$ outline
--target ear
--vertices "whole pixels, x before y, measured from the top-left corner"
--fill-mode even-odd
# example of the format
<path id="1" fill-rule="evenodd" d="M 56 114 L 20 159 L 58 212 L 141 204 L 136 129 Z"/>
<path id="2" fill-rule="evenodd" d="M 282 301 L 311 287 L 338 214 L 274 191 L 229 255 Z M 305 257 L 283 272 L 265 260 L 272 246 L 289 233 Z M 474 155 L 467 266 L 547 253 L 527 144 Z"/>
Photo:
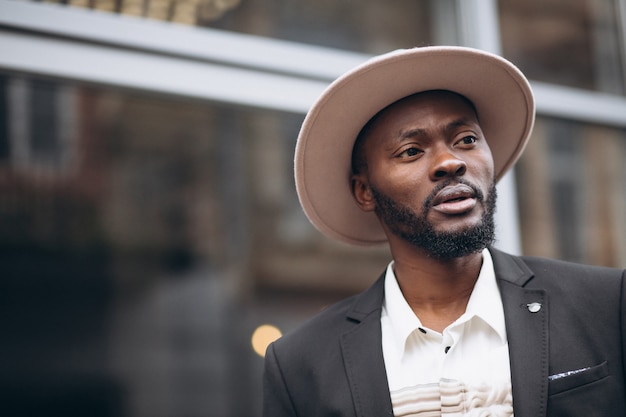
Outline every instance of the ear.
<path id="1" fill-rule="evenodd" d="M 356 201 L 358 206 L 364 211 L 369 212 L 374 210 L 376 206 L 367 178 L 362 174 L 358 174 L 356 175 L 352 175 L 351 180 L 352 193 Z"/>

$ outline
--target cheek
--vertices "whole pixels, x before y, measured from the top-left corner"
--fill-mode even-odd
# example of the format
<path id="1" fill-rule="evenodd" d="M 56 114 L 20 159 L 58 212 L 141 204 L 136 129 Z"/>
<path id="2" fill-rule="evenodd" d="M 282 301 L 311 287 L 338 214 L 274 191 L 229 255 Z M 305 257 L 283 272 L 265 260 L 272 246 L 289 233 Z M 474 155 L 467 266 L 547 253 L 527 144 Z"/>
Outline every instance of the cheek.
<path id="1" fill-rule="evenodd" d="M 396 170 L 388 173 L 384 180 L 379 183 L 381 191 L 398 203 L 409 206 L 416 207 L 420 207 L 432 188 L 428 188 L 429 182 L 427 177 L 415 170 Z"/>
<path id="2" fill-rule="evenodd" d="M 476 174 L 490 181 L 494 179 L 495 171 L 494 164 L 492 155 L 489 149 L 486 149 L 481 155 L 477 157 L 476 162 L 474 166 Z"/>

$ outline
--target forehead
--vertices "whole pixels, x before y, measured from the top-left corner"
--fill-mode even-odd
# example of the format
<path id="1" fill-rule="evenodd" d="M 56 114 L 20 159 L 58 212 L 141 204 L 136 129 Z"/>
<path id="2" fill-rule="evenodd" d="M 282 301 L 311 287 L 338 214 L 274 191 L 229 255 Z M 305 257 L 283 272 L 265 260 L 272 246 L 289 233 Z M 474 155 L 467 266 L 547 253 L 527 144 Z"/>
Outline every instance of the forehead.
<path id="1" fill-rule="evenodd" d="M 450 91 L 440 90 L 434 90 L 415 94 L 408 96 L 393 103 L 381 111 L 368 122 L 371 128 L 380 124 L 384 121 L 392 121 L 406 117 L 413 121 L 419 122 L 421 117 L 430 116 L 435 119 L 440 118 L 461 116 L 470 120 L 478 122 L 478 116 L 475 108 L 471 101 L 459 94 Z"/>

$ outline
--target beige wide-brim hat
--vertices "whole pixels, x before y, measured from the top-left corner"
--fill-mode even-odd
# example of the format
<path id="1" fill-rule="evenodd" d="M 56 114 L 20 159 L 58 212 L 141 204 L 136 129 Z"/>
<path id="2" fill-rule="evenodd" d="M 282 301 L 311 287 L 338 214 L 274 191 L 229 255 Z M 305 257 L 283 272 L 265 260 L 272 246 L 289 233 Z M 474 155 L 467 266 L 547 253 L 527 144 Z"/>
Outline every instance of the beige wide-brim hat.
<path id="1" fill-rule="evenodd" d="M 350 184 L 352 149 L 357 136 L 365 124 L 379 111 L 398 100 L 415 93 L 432 90 L 449 90 L 465 96 L 475 105 L 481 127 L 492 152 L 497 180 L 501 178 L 520 156 L 530 136 L 534 121 L 535 111 L 533 95 L 527 79 L 512 63 L 498 56 L 471 48 L 438 46 L 400 50 L 372 58 L 339 78 L 326 89 L 308 112 L 301 129 L 295 150 L 295 177 L 297 193 L 305 213 L 313 225 L 328 237 L 356 245 L 370 245 L 385 242 L 387 239 L 375 213 L 361 211 L 353 197 Z"/>

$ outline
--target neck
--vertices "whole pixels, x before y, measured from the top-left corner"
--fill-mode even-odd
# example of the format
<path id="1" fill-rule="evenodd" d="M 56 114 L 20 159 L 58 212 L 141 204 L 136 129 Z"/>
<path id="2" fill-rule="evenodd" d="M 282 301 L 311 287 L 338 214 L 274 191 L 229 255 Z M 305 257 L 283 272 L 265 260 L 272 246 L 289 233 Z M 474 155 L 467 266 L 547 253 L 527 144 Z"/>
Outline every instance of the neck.
<path id="1" fill-rule="evenodd" d="M 394 272 L 401 290 L 409 305 L 425 326 L 440 332 L 464 313 L 482 266 L 482 253 L 477 253 L 459 258 L 441 260 L 432 258 L 425 254 L 414 250 L 402 252 L 394 252 L 392 247 L 392 252 L 394 260 Z"/>

